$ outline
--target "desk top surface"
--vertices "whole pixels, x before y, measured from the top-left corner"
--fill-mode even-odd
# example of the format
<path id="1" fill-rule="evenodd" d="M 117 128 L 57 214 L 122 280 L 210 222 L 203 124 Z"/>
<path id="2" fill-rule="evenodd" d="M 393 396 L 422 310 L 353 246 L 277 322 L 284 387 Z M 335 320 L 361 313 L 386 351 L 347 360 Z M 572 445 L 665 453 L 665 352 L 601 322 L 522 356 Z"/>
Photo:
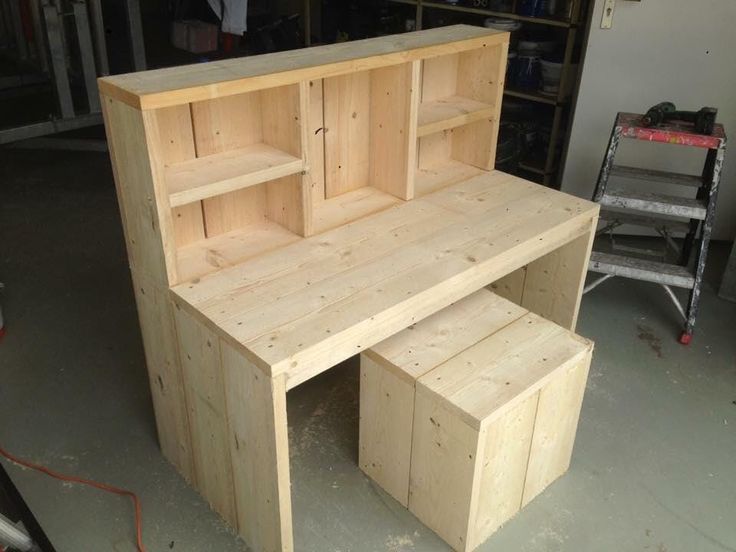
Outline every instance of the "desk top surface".
<path id="1" fill-rule="evenodd" d="M 274 376 L 285 374 L 289 389 L 551 251 L 590 230 L 591 219 L 598 214 L 598 205 L 494 170 L 325 233 L 307 238 L 212 274 L 171 288 L 175 301 L 243 351 L 249 359 Z"/>

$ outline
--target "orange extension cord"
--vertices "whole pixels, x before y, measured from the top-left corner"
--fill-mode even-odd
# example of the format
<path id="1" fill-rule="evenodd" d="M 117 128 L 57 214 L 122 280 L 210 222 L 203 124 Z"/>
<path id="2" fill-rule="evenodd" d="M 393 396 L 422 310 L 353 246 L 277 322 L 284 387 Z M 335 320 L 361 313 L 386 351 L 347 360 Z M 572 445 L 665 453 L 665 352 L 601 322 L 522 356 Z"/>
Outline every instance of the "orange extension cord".
<path id="1" fill-rule="evenodd" d="M 4 457 L 15 464 L 41 472 L 53 478 L 63 481 L 78 483 L 102 490 L 107 492 L 130 497 L 134 504 L 138 552 L 145 552 L 142 536 L 142 517 L 140 503 L 137 495 L 130 491 L 110 485 L 89 480 L 74 476 L 62 474 L 46 467 L 20 458 L 12 454 L 0 447 L 0 455 Z M 0 552 L 4 551 L 0 544 Z"/>

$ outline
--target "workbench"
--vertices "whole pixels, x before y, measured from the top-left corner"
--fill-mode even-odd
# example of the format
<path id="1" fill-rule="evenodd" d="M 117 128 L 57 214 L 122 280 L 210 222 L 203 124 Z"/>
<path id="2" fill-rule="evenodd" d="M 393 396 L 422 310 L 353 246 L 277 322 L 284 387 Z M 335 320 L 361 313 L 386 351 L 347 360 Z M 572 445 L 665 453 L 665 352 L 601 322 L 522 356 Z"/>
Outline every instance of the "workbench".
<path id="1" fill-rule="evenodd" d="M 293 551 L 286 407 L 287 391 L 485 286 L 565 328 L 574 328 L 598 213 L 597 205 L 493 170 L 509 34 L 468 26 L 456 26 L 404 35 L 101 79 L 100 86 L 162 450 L 167 458 L 256 551 Z"/>

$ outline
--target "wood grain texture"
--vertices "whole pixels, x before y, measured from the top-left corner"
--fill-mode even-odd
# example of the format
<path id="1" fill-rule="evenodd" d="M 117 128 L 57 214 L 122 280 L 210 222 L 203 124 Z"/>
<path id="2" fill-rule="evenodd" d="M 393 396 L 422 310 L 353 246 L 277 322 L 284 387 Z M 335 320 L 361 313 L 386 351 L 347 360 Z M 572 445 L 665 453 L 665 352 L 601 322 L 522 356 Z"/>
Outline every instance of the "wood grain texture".
<path id="1" fill-rule="evenodd" d="M 204 157 L 246 147 L 263 141 L 263 130 L 261 118 L 261 96 L 259 91 L 192 103 L 191 110 L 197 156 Z M 244 227 L 259 222 L 265 218 L 265 189 L 255 187 L 231 192 L 204 200 L 203 207 L 206 235 L 210 237 Z"/>
<path id="2" fill-rule="evenodd" d="M 417 386 L 444 399 L 466 423 L 479 430 L 540 389 L 556 376 L 557 372 L 580 361 L 591 349 L 590 343 L 533 314 L 529 313 L 460 353 L 419 379 Z"/>
<path id="3" fill-rule="evenodd" d="M 200 158 L 171 166 L 166 171 L 166 177 L 171 206 L 180 206 L 194 202 L 259 184 L 296 173 L 301 173 L 304 167 L 302 159 L 263 143 L 257 143 L 242 148 Z"/>
<path id="4" fill-rule="evenodd" d="M 158 285 L 167 287 L 178 282 L 175 258 L 176 244 L 171 213 L 163 180 L 158 121 L 153 114 L 136 111 L 127 105 L 110 98 L 103 97 L 103 112 L 106 124 L 106 131 L 125 235 L 130 266 L 139 272 L 144 273 Z"/>
<path id="5" fill-rule="evenodd" d="M 314 210 L 313 217 L 313 228 L 316 233 L 320 233 L 337 228 L 392 207 L 400 204 L 400 200 L 393 196 L 369 186 L 366 186 L 328 199 L 318 204 Z"/>
<path id="6" fill-rule="evenodd" d="M 369 185 L 370 177 L 370 162 L 369 158 L 370 140 L 370 72 L 362 72 L 324 79 L 324 127 L 325 198 L 330 198 Z"/>
<path id="7" fill-rule="evenodd" d="M 177 253 L 178 270 L 182 278 L 189 280 L 198 278 L 224 268 L 230 267 L 259 255 L 297 241 L 300 237 L 277 224 L 263 219 L 259 224 L 228 232 L 219 234 L 209 239 L 190 244 L 180 248 Z"/>
<path id="8" fill-rule="evenodd" d="M 181 370 L 180 356 L 172 303 L 168 289 L 163 289 L 143 274 L 133 270 L 131 274 L 145 354 L 145 358 L 154 410 L 159 444 L 164 457 L 175 466 L 177 470 L 187 481 L 196 486 L 196 478 L 189 424 L 189 418 Z"/>
<path id="9" fill-rule="evenodd" d="M 476 482 L 480 476 L 482 466 L 478 460 L 481 451 L 477 430 L 473 429 L 452 412 L 446 409 L 443 400 L 431 394 L 427 394 L 418 389 L 416 393 L 409 498 L 409 509 L 416 517 L 440 536 L 454 549 L 460 551 L 471 550 L 467 546 L 470 539 L 469 522 L 470 512 L 476 508 L 478 493 Z"/>
<path id="10" fill-rule="evenodd" d="M 459 58 L 457 76 L 457 91 L 458 95 L 494 106 L 494 112 L 485 119 L 455 129 L 453 133 L 453 158 L 473 166 L 488 170 L 492 169 L 494 165 L 498 130 L 508 47 L 507 43 L 494 46 L 472 50 L 458 54 Z"/>
<path id="11" fill-rule="evenodd" d="M 308 119 L 306 136 L 308 152 L 308 170 L 309 186 L 312 198 L 311 203 L 316 206 L 326 198 L 325 181 L 325 131 L 324 106 L 323 79 L 315 79 L 308 82 Z"/>
<path id="12" fill-rule="evenodd" d="M 422 62 L 422 74 L 421 103 L 424 104 L 430 103 L 440 99 L 453 96 L 457 94 L 459 57 L 459 53 L 450 53 L 445 55 L 424 59 Z"/>
<path id="13" fill-rule="evenodd" d="M 356 264 L 345 264 L 346 248 L 324 249 L 323 243 L 341 243 L 342 237 L 360 233 L 361 222 L 298 243 L 258 258 L 255 265 L 244 263 L 230 270 L 258 274 L 259 266 L 278 265 L 294 266 L 315 275 L 304 289 L 304 277 L 296 278 L 290 273 L 276 273 L 272 283 L 264 279 L 242 291 L 221 286 L 220 282 L 243 280 L 241 275 L 227 274 L 174 288 L 185 301 L 202 293 L 211 297 L 205 306 L 193 298 L 194 311 L 205 313 L 223 335 L 251 355 L 252 360 L 276 372 L 283 371 L 289 374 L 289 387 L 350 356 L 411 324 L 575 238 L 588 229 L 597 208 L 592 204 L 500 174 L 496 182 L 483 176 L 382 213 L 373 220 L 366 217 L 364 234 L 371 234 L 384 215 L 399 216 L 404 207 L 419 214 L 428 202 L 440 207 L 450 219 L 437 221 L 437 229 L 409 239 L 384 242 L 385 252 L 379 256 L 363 253 L 357 258 L 367 259 Z M 279 304 L 262 304 L 260 287 L 278 289 Z M 307 252 L 323 249 L 328 256 L 337 255 L 330 263 L 321 257 L 311 258 Z M 447 224 L 456 210 L 465 217 L 464 222 Z M 365 244 L 351 248 L 349 255 L 360 253 Z M 295 253 L 306 262 L 295 265 Z M 234 302 L 230 295 L 240 295 Z"/>
<path id="14" fill-rule="evenodd" d="M 418 102 L 419 62 L 391 66 L 373 70 L 370 74 L 370 135 L 369 164 L 370 168 L 369 183 L 376 188 L 404 200 L 411 199 L 413 195 L 414 172 L 416 165 L 416 138 Z"/>
<path id="15" fill-rule="evenodd" d="M 450 129 L 493 117 L 495 113 L 495 106 L 464 97 L 455 95 L 428 102 L 421 104 L 418 119 L 418 136 L 423 136 Z"/>
<path id="16" fill-rule="evenodd" d="M 157 162 L 163 163 L 164 167 L 194 159 L 196 155 L 190 108 L 188 104 L 156 110 L 154 116 L 157 122 L 160 157 Z M 172 209 L 173 228 L 177 247 L 197 241 L 205 237 L 202 207 L 200 201 L 193 204 Z"/>
<path id="17" fill-rule="evenodd" d="M 594 219 L 587 231 L 569 243 L 539 258 L 528 265 L 524 282 L 521 303 L 525 308 L 570 330 L 575 330 L 590 256 L 598 219 Z"/>
<path id="18" fill-rule="evenodd" d="M 498 295 L 518 305 L 522 303 L 523 294 L 527 267 L 522 267 L 491 284 L 488 288 Z"/>
<path id="19" fill-rule="evenodd" d="M 393 371 L 400 377 L 413 384 L 418 378 L 525 315 L 528 311 L 484 289 L 466 297 L 442 310 L 377 344 L 365 353 L 386 368 Z"/>
<path id="20" fill-rule="evenodd" d="M 509 33 L 467 25 L 456 25 L 436 29 L 297 50 L 230 60 L 107 77 L 99 80 L 99 89 L 105 94 L 144 110 L 232 95 L 329 76 L 334 76 L 472 49 L 509 41 Z"/>
<path id="21" fill-rule="evenodd" d="M 474 511 L 470 511 L 469 524 L 468 549 L 473 549 L 481 544 L 494 532 L 517 513 L 521 508 L 534 425 L 537 414 L 539 392 L 530 396 L 508 412 L 500 419 L 483 430 L 479 436 L 482 452 L 479 460 L 482 464 L 477 485 L 478 493 Z"/>
<path id="22" fill-rule="evenodd" d="M 232 461 L 238 531 L 253 550 L 260 552 L 293 552 L 293 545 L 286 405 L 286 392 L 283 376 L 271 379 L 228 345 L 222 342 L 221 346 L 226 396 L 226 405 L 231 432 L 230 445 L 230 457 Z"/>
<path id="23" fill-rule="evenodd" d="M 580 361 L 568 367 L 540 391 L 534 433 L 529 456 L 529 461 L 524 488 L 522 507 L 539 495 L 546 487 L 566 472 L 570 464 L 591 358 L 590 350 Z"/>
<path id="24" fill-rule="evenodd" d="M 414 383 L 400 377 L 366 355 L 361 355 L 360 380 L 359 466 L 362 470 L 400 503 L 404 506 L 408 506 L 409 480 L 411 457 L 412 430 L 414 414 Z"/>
<path id="25" fill-rule="evenodd" d="M 180 308 L 175 308 L 176 329 L 181 360 L 183 385 L 186 397 L 196 480 L 196 487 L 214 509 L 232 526 L 237 525 L 232 468 L 229 448 L 230 442 L 230 431 L 226 407 L 219 338 Z"/>

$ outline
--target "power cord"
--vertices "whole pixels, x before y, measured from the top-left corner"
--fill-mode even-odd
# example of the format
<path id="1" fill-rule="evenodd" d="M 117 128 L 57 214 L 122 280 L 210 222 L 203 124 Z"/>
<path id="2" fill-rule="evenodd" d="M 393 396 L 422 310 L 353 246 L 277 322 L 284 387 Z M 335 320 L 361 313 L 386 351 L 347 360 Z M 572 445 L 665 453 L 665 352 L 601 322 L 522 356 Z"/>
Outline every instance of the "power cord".
<path id="1" fill-rule="evenodd" d="M 134 505 L 136 530 L 137 542 L 136 543 L 138 552 L 146 552 L 143 544 L 142 533 L 142 516 L 140 502 L 136 494 L 130 491 L 103 483 L 81 478 L 76 476 L 63 474 L 41 465 L 20 458 L 8 452 L 4 448 L 0 447 L 0 455 L 15 464 L 38 471 L 58 480 L 82 484 L 111 493 L 123 496 L 127 496 L 131 498 Z M 0 552 L 5 552 L 5 551 L 0 544 Z"/>

